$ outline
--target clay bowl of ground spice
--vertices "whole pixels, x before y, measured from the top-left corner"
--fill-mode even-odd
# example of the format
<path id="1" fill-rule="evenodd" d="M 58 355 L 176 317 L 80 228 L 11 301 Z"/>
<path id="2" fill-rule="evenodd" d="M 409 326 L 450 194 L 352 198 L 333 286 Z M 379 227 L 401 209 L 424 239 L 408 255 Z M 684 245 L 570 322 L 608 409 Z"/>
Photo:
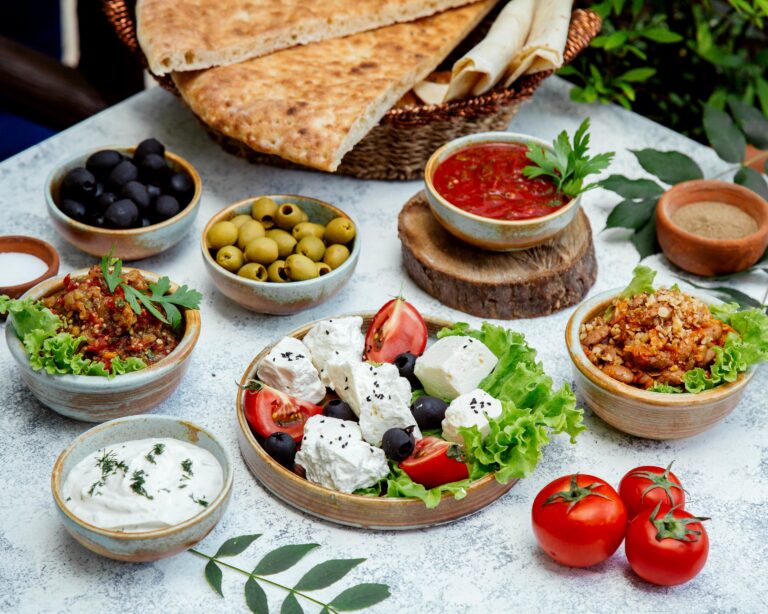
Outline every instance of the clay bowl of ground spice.
<path id="1" fill-rule="evenodd" d="M 670 261 L 679 267 L 696 275 L 709 276 L 729 274 L 745 270 L 757 262 L 768 246 L 768 202 L 747 188 L 718 180 L 694 180 L 677 184 L 661 196 L 656 209 L 657 236 L 663 252 Z"/>

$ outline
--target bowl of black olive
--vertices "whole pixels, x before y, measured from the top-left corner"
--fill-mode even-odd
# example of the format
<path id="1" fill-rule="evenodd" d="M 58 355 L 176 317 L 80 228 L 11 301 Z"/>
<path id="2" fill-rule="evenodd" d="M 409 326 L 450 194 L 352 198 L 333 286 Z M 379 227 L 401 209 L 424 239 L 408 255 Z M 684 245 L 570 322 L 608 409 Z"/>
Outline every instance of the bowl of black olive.
<path id="1" fill-rule="evenodd" d="M 84 252 L 98 256 L 113 250 L 114 256 L 124 260 L 137 260 L 155 255 L 173 246 L 191 230 L 198 211 L 202 185 L 199 175 L 190 163 L 176 154 L 166 151 L 165 146 L 155 138 L 148 138 L 136 146 L 99 148 L 74 157 L 55 168 L 48 178 L 45 189 L 48 212 L 56 228 L 66 240 Z"/>

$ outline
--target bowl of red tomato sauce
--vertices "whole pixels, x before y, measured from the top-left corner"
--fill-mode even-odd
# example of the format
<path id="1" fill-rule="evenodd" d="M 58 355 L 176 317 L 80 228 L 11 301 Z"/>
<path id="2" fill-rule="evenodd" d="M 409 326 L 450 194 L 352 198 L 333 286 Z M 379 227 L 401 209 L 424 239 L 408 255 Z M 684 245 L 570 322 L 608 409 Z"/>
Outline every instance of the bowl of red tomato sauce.
<path id="1" fill-rule="evenodd" d="M 530 248 L 553 239 L 573 221 L 580 205 L 580 197 L 570 198 L 560 193 L 547 177 L 530 178 L 525 175 L 524 168 L 534 164 L 527 156 L 529 144 L 551 150 L 551 144 L 535 137 L 509 132 L 487 132 L 460 137 L 442 146 L 433 153 L 425 168 L 425 190 L 430 208 L 437 221 L 449 232 L 461 240 L 482 249 L 497 251 L 510 251 Z"/>

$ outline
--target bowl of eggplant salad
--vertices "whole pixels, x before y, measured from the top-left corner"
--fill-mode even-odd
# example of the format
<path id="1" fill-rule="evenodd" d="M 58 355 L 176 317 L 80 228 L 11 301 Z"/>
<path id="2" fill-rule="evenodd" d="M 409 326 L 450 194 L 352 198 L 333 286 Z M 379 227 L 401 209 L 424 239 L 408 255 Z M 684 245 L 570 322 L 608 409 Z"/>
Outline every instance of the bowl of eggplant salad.
<path id="1" fill-rule="evenodd" d="M 242 377 L 237 397 L 238 438 L 244 461 L 260 482 L 274 495 L 304 512 L 343 525 L 374 529 L 404 529 L 442 524 L 473 513 L 492 503 L 534 470 L 552 434 L 566 433 L 572 442 L 585 427 L 574 395 L 567 383 L 557 390 L 522 334 L 486 322 L 477 330 L 466 324 L 423 317 L 413 305 L 399 296 L 385 304 L 378 312 L 334 317 L 315 322 L 293 331 L 257 355 Z"/>

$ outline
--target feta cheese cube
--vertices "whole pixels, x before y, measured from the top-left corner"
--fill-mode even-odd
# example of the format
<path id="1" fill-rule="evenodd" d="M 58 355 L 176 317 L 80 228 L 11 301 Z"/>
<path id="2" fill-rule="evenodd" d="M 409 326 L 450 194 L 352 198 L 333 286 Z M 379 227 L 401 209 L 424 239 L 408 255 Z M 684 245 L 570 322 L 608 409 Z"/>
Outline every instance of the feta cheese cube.
<path id="1" fill-rule="evenodd" d="M 349 317 L 330 319 L 319 323 L 312 327 L 302 340 L 311 353 L 311 360 L 319 372 L 322 381 L 325 386 L 330 386 L 331 382 L 327 372 L 327 366 L 329 362 L 352 363 L 361 362 L 364 348 L 364 336 L 362 332 L 363 319 L 357 315 Z"/>
<path id="2" fill-rule="evenodd" d="M 289 395 L 316 404 L 323 400 L 327 392 L 321 381 L 319 373 L 310 360 L 310 353 L 304 343 L 296 338 L 286 336 L 278 342 L 264 359 L 260 363 L 257 369 L 257 376 L 265 384 Z"/>
<path id="3" fill-rule="evenodd" d="M 449 336 L 438 340 L 425 351 L 423 355 L 417 358 L 414 371 L 416 376 L 422 384 L 429 395 L 451 400 L 476 388 L 483 379 L 492 372 L 498 361 L 495 355 L 481 342 L 469 336 Z"/>
<path id="4" fill-rule="evenodd" d="M 391 428 L 415 426 L 416 422 L 410 410 L 411 388 L 408 380 L 402 378 L 394 365 L 387 363 L 377 366 L 366 362 L 350 363 L 338 363 L 332 362 L 326 367 L 333 389 L 340 398 L 349 404 L 352 409 L 360 418 L 360 426 L 363 437 L 367 442 L 380 447 L 384 432 Z M 416 427 L 413 432 L 416 439 L 421 438 L 421 431 Z"/>
<path id="5" fill-rule="evenodd" d="M 389 467 L 383 450 L 372 446 L 363 441 L 360 427 L 354 422 L 314 414 L 304 425 L 305 430 L 300 449 L 296 455 L 296 463 L 304 468 L 307 480 L 342 492 L 351 493 L 358 489 L 370 487 L 383 478 L 389 473 Z"/>
<path id="6" fill-rule="evenodd" d="M 451 402 L 446 412 L 442 425 L 443 437 L 447 440 L 464 445 L 464 441 L 458 430 L 461 427 L 477 426 L 484 438 L 490 433 L 489 418 L 496 418 L 502 414 L 502 403 L 481 389 L 476 389 L 459 396 Z"/>

